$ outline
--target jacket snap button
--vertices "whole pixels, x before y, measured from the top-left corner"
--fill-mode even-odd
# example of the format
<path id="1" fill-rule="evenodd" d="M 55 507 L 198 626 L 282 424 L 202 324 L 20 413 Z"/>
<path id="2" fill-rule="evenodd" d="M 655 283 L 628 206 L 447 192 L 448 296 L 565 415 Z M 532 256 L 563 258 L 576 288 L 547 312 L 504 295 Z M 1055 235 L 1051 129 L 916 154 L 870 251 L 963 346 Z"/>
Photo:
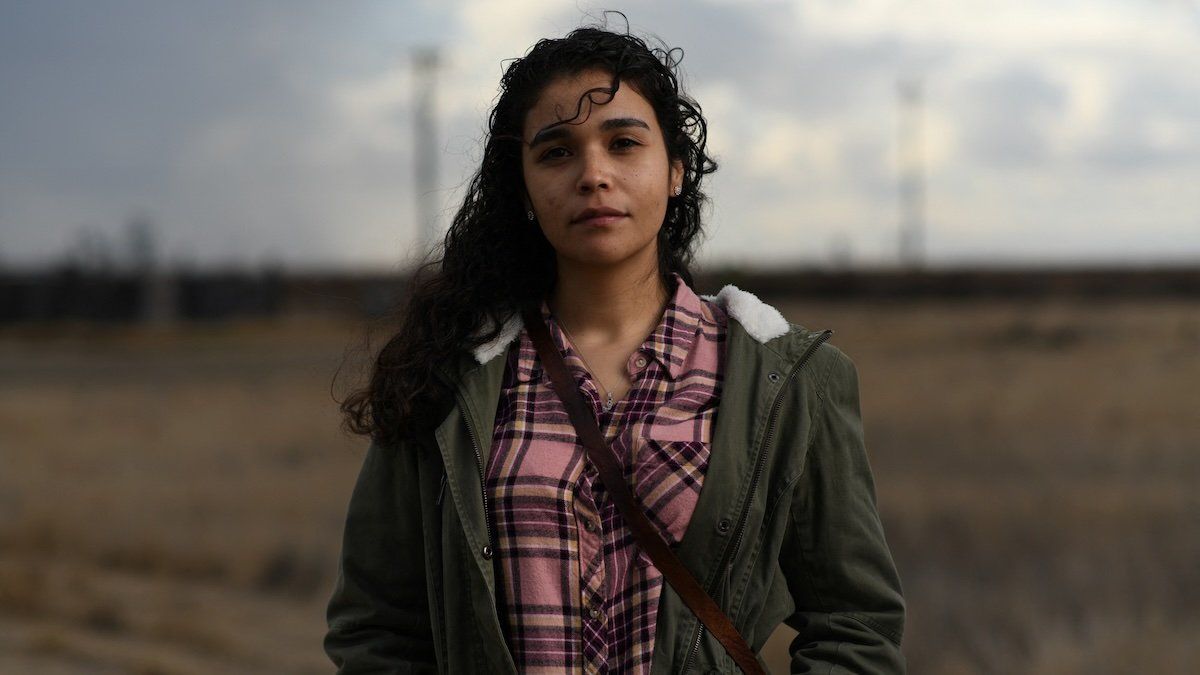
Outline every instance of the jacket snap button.
<path id="1" fill-rule="evenodd" d="M 780 378 L 779 374 L 775 372 L 771 372 L 768 374 L 768 378 L 773 382 L 777 382 Z"/>
<path id="2" fill-rule="evenodd" d="M 488 560 L 492 559 L 493 555 L 493 551 L 491 545 L 485 545 L 482 550 L 482 554 L 485 559 Z"/>
<path id="3" fill-rule="evenodd" d="M 731 525 L 729 520 L 722 518 L 718 523 L 718 529 L 721 533 L 725 533 L 729 531 Z"/>

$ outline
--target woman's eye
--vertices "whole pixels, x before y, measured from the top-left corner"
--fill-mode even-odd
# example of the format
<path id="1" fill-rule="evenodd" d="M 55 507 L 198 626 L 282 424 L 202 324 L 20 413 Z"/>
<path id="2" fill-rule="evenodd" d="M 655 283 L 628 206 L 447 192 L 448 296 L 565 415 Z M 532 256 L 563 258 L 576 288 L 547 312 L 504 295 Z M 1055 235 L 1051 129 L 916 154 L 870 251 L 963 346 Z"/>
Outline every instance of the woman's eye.
<path id="1" fill-rule="evenodd" d="M 641 144 L 630 138 L 620 138 L 613 141 L 613 145 L 619 148 L 623 149 L 639 145 Z M 555 152 L 566 152 L 565 148 L 558 146 L 550 149 L 541 155 L 540 159 L 545 160 L 561 158 L 564 155 L 556 155 Z"/>

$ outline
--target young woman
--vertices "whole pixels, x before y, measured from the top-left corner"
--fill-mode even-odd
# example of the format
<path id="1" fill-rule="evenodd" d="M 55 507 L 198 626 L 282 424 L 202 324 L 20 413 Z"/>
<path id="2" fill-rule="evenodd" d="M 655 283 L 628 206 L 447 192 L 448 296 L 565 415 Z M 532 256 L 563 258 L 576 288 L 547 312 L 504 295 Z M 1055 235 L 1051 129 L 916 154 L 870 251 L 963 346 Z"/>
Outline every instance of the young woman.
<path id="1" fill-rule="evenodd" d="M 902 592 L 876 510 L 873 481 L 864 446 L 855 365 L 821 333 L 790 322 L 753 295 L 728 285 L 715 295 L 696 295 L 689 267 L 701 228 L 702 180 L 717 167 L 706 153 L 706 124 L 699 107 L 679 89 L 672 50 L 650 49 L 639 37 L 583 27 L 561 39 L 543 40 L 507 68 L 490 122 L 483 161 L 447 234 L 437 272 L 414 284 L 400 329 L 380 353 L 369 386 L 343 403 L 352 430 L 372 437 L 349 505 L 337 583 L 329 603 L 325 650 L 341 672 L 627 673 L 738 672 L 730 655 L 681 600 L 631 533 L 580 442 L 522 321 L 521 308 L 537 308 L 641 506 L 671 548 L 757 653 L 781 621 L 800 632 L 791 645 L 791 672 L 901 673 Z"/>

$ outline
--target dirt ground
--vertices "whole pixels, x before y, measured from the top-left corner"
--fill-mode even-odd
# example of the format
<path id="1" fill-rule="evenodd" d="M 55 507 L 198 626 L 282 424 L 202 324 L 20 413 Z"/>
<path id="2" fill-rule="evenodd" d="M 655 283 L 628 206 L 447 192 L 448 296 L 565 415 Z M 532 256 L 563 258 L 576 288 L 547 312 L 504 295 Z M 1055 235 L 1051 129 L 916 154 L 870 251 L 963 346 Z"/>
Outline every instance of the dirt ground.
<path id="1" fill-rule="evenodd" d="M 904 647 L 912 673 L 1200 673 L 1200 405 L 1200 301 L 1124 300 L 1089 302 L 1052 299 L 1040 301 L 777 303 L 786 316 L 810 328 L 834 328 L 833 340 L 858 366 L 867 439 L 886 534 L 900 570 L 909 612 Z M 327 673 L 333 671 L 320 646 L 344 510 L 366 443 L 341 433 L 335 401 L 361 374 L 363 328 L 322 318 L 295 318 L 181 328 L 7 327 L 0 335 L 0 673 Z M 767 647 L 773 672 L 787 672 L 786 645 L 794 632 L 782 626 Z"/>

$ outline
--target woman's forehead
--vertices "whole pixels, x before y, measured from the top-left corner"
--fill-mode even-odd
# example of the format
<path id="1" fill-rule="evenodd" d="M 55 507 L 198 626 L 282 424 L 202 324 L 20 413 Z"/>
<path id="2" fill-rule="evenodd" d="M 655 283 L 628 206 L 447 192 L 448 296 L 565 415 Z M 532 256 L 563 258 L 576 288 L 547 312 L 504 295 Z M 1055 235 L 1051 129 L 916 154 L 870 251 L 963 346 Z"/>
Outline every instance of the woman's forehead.
<path id="1" fill-rule="evenodd" d="M 577 75 L 560 77 L 553 80 L 546 86 L 526 116 L 524 135 L 527 142 L 540 130 L 561 120 L 575 118 L 577 107 L 580 115 L 568 125 L 560 126 L 586 127 L 597 126 L 606 119 L 612 117 L 633 117 L 642 119 L 652 126 L 655 122 L 652 106 L 626 81 L 622 81 L 615 95 L 610 99 L 605 91 L 593 92 L 590 97 L 581 99 L 588 90 L 609 88 L 612 83 L 611 75 L 603 71 L 590 71 Z"/>

